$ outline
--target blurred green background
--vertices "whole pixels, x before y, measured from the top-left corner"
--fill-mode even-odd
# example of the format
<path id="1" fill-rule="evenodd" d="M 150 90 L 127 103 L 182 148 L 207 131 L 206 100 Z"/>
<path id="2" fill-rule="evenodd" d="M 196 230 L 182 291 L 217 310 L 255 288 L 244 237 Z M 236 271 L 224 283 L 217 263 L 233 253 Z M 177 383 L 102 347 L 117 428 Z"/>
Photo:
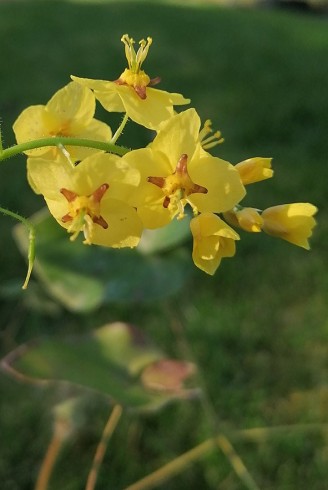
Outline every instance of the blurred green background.
<path id="1" fill-rule="evenodd" d="M 70 74 L 92 78 L 115 79 L 126 67 L 120 37 L 127 32 L 137 40 L 150 35 L 154 41 L 144 69 L 153 77 L 162 77 L 160 88 L 189 96 L 203 119 L 212 118 L 213 126 L 221 130 L 226 142 L 212 153 L 235 163 L 251 156 L 272 156 L 276 177 L 248 188 L 246 204 L 261 208 L 287 202 L 312 202 L 320 208 L 311 253 L 267 236 L 243 234 L 234 259 L 224 260 L 213 279 L 194 269 L 190 257 L 188 265 L 188 280 L 182 290 L 170 297 L 148 303 L 104 305 L 89 313 L 75 314 L 58 305 L 34 280 L 26 292 L 17 294 L 17 286 L 23 281 L 26 265 L 12 238 L 13 222 L 7 217 L 0 218 L 0 299 L 1 357 L 23 342 L 45 334 L 78 334 L 118 319 L 136 324 L 173 358 L 191 358 L 199 365 L 214 416 L 215 426 L 235 434 L 240 429 L 289 425 L 283 433 L 263 431 L 255 442 L 235 436 L 234 445 L 261 490 L 325 490 L 328 478 L 328 440 L 325 428 L 328 421 L 328 288 L 327 265 L 328 225 L 327 198 L 328 164 L 328 40 L 327 17 L 324 12 L 255 8 L 227 8 L 207 2 L 130 2 L 0 1 L 0 111 L 5 147 L 15 143 L 11 125 L 25 106 L 46 103 L 55 91 L 68 83 Z M 210 436 L 209 422 L 199 401 L 173 403 L 155 414 L 125 414 L 111 442 L 99 476 L 98 489 L 122 489 Z M 21 384 L 0 373 L 0 478 L 2 490 L 31 490 L 51 434 L 51 407 L 65 395 L 58 390 L 43 389 Z M 61 455 L 49 489 L 74 490 L 83 489 L 97 442 L 109 412 L 108 403 L 99 397 L 89 400 L 84 425 Z M 245 488 L 219 450 L 207 456 L 158 489 L 210 489 L 235 490 Z M 25 157 L 21 156 L 1 164 L 0 205 L 28 217 L 43 206 L 42 199 L 29 189 L 25 175 Z M 130 123 L 122 138 L 122 144 L 141 146 L 150 142 L 150 133 Z M 100 109 L 97 116 L 115 127 L 116 121 Z M 306 424 L 319 424 L 318 430 L 309 431 Z M 185 246 L 191 253 L 191 242 Z"/>

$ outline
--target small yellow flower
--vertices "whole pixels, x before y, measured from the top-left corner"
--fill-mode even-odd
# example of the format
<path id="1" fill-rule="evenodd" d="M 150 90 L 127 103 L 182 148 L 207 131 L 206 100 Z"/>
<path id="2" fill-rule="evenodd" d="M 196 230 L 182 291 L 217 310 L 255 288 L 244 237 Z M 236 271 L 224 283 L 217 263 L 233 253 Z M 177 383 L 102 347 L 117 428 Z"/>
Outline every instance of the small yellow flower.
<path id="1" fill-rule="evenodd" d="M 233 226 L 237 226 L 246 231 L 251 232 L 261 232 L 263 224 L 263 219 L 257 209 L 246 207 L 244 208 L 231 210 L 223 214 L 223 215 L 227 222 Z"/>
<path id="2" fill-rule="evenodd" d="M 99 141 L 109 141 L 111 138 L 111 130 L 106 124 L 93 118 L 95 111 L 95 98 L 91 90 L 74 82 L 70 83 L 55 93 L 46 105 L 37 105 L 26 108 L 20 115 L 15 122 L 13 128 L 18 144 L 28 141 L 43 138 L 59 136 L 91 139 Z M 80 160 L 99 150 L 68 146 L 66 149 L 69 153 L 72 160 Z M 46 158 L 55 158 L 58 154 L 58 149 L 54 147 L 43 147 L 24 152 L 30 156 L 42 156 Z"/>
<path id="3" fill-rule="evenodd" d="M 152 40 L 149 36 L 146 41 L 144 40 L 139 41 L 140 47 L 136 53 L 133 45 L 135 41 L 126 34 L 121 39 L 125 46 L 125 52 L 128 63 L 128 68 L 126 68 L 117 80 L 113 81 L 98 80 L 83 78 L 72 76 L 71 78 L 80 84 L 93 90 L 96 97 L 106 110 L 110 112 L 126 112 L 130 119 L 147 128 L 157 130 L 161 122 L 166 120 L 173 116 L 174 112 L 173 106 L 188 104 L 190 100 L 184 98 L 181 94 L 171 93 L 150 87 L 160 82 L 159 78 L 151 79 L 141 68 L 143 62 L 147 56 Z"/>
<path id="4" fill-rule="evenodd" d="M 287 204 L 270 207 L 262 212 L 263 225 L 262 228 L 267 234 L 281 238 L 303 248 L 307 249 L 311 248 L 308 242 L 308 238 L 312 235 L 312 230 L 317 223 L 313 217 L 317 210 L 315 206 L 309 203 L 295 203 L 291 204 Z"/>
<path id="5" fill-rule="evenodd" d="M 44 197 L 51 213 L 60 225 L 67 229 L 73 241 L 81 231 L 85 238 L 84 243 L 118 248 L 123 247 L 134 247 L 138 244 L 142 230 L 142 225 L 134 208 L 126 203 L 127 197 L 140 178 L 137 173 L 129 168 L 118 156 L 104 153 L 97 153 L 85 159 L 74 168 L 63 156 L 55 161 L 44 160 L 43 158 L 31 158 L 29 164 L 29 170 L 32 181 L 38 190 Z"/>
<path id="6" fill-rule="evenodd" d="M 241 179 L 244 185 L 246 185 L 264 180 L 273 177 L 273 171 L 271 168 L 271 163 L 272 159 L 270 158 L 255 157 L 243 161 L 235 165 L 235 169 L 236 168 L 240 174 Z"/>
<path id="7" fill-rule="evenodd" d="M 220 264 L 222 258 L 227 257 L 231 257 L 235 255 L 235 241 L 239 239 L 239 235 L 222 220 L 217 215 L 210 213 L 202 213 L 190 221 L 190 226 L 193 237 L 193 250 L 192 257 L 196 266 L 207 273 L 213 275 Z"/>
<path id="8" fill-rule="evenodd" d="M 240 180 L 239 173 L 231 164 L 204 151 L 199 140 L 200 120 L 195 109 L 190 109 L 174 116 L 163 125 L 155 138 L 148 148 L 140 149 L 129 152 L 123 158 L 129 165 L 140 172 L 140 184 L 130 199 L 130 203 L 136 207 L 145 227 L 154 229 L 166 225 L 175 217 L 181 220 L 184 216 L 184 208 L 188 203 L 195 214 L 207 212 L 219 213 L 229 210 L 243 198 L 245 190 Z"/>

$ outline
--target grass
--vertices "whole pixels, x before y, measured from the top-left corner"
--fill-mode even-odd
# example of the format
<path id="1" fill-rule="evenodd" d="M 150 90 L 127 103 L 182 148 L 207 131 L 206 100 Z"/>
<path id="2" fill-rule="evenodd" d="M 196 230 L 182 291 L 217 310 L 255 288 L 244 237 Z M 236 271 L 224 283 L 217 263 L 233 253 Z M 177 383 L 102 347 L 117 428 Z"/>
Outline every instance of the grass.
<path id="1" fill-rule="evenodd" d="M 186 289 L 171 299 L 152 305 L 133 307 L 113 305 L 99 309 L 96 313 L 77 316 L 63 310 L 44 297 L 37 302 L 32 293 L 13 297 L 2 295 L 0 316 L 3 354 L 24 341 L 46 333 L 77 333 L 117 319 L 138 324 L 173 356 L 183 357 L 186 341 L 202 371 L 208 393 L 220 427 L 231 432 L 246 428 L 327 422 L 328 285 L 326 263 L 328 228 L 326 199 L 328 98 L 325 89 L 328 82 L 328 35 L 326 18 L 264 10 L 232 10 L 213 7 L 199 8 L 136 2 L 99 3 L 33 2 L 0 2 L 0 110 L 6 146 L 15 143 L 11 126 L 20 111 L 29 105 L 46 102 L 56 90 L 67 83 L 71 74 L 93 78 L 113 78 L 124 68 L 120 38 L 126 31 L 136 39 L 150 35 L 155 39 L 146 69 L 153 76 L 161 75 L 163 88 L 189 96 L 203 118 L 210 118 L 222 131 L 226 141 L 215 153 L 234 162 L 256 155 L 274 156 L 275 178 L 249 189 L 248 204 L 263 207 L 284 202 L 309 201 L 319 206 L 318 223 L 310 253 L 266 236 L 243 235 L 235 258 L 224 262 L 213 279 L 196 270 Z M 158 414 L 140 416 L 125 414 L 111 443 L 99 477 L 98 489 L 123 488 L 209 437 L 208 424 L 198 401 L 170 405 Z M 1 374 L 1 442 L 0 477 L 3 490 L 27 490 L 33 488 L 39 465 L 50 437 L 51 407 L 64 394 L 23 386 Z M 255 441 L 236 438 L 235 447 L 262 490 L 325 490 L 328 476 L 326 436 L 323 431 L 287 431 Z M 50 489 L 76 490 L 83 488 L 97 442 L 108 415 L 108 406 L 99 399 L 89 401 L 85 426 L 66 447 L 58 463 Z M 225 490 L 244 489 L 222 454 L 214 452 L 160 488 L 179 489 L 219 488 Z M 1 205 L 27 216 L 42 207 L 41 199 L 30 192 L 25 177 L 25 159 L 21 156 L 2 165 L 0 184 Z M 1 288 L 9 291 L 10 281 L 24 278 L 25 264 L 11 238 L 12 221 L 1 216 L 0 225 L 1 248 L 0 265 Z M 147 133 L 131 124 L 123 136 L 129 144 L 142 145 L 147 143 Z M 183 324 L 183 333 L 176 330 L 178 324 Z"/>

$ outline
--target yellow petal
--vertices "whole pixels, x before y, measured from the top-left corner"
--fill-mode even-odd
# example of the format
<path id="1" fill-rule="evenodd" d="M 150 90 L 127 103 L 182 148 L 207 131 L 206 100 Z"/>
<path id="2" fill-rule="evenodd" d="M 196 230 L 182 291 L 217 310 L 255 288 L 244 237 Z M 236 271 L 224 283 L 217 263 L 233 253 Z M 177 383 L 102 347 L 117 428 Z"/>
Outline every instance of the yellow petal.
<path id="1" fill-rule="evenodd" d="M 235 167 L 238 171 L 240 175 L 243 184 L 246 185 L 264 180 L 273 177 L 273 171 L 271 168 L 271 163 L 272 159 L 270 158 L 255 157 L 243 161 L 235 165 Z"/>
<path id="2" fill-rule="evenodd" d="M 146 98 L 142 99 L 138 96 L 133 87 L 109 81 L 88 79 L 71 76 L 72 79 L 78 83 L 93 90 L 96 98 L 103 106 L 107 110 L 111 112 L 126 112 L 129 118 L 139 124 L 151 129 L 157 130 L 162 122 L 170 118 L 174 115 L 174 111 L 173 106 L 187 104 L 191 101 L 185 98 L 180 94 L 167 92 L 149 87 L 146 88 Z"/>
<path id="3" fill-rule="evenodd" d="M 239 174 L 231 164 L 219 158 L 208 155 L 202 158 L 194 158 L 188 167 L 189 174 L 193 182 L 207 189 L 208 193 L 195 193 L 190 195 L 188 199 L 200 212 L 223 212 L 232 208 L 241 201 L 245 194 L 245 189 L 240 180 Z"/>
<path id="4" fill-rule="evenodd" d="M 73 133 L 74 131 L 74 124 L 86 126 L 90 123 L 94 115 L 95 109 L 95 98 L 91 90 L 75 82 L 70 82 L 70 83 L 55 93 L 53 97 L 49 101 L 46 106 L 47 111 L 60 117 L 61 121 L 64 123 L 65 121 L 73 123 Z"/>
<path id="5" fill-rule="evenodd" d="M 235 240 L 239 239 L 238 234 L 216 215 L 211 213 L 205 213 L 199 215 L 191 220 L 190 225 L 191 231 L 194 239 L 193 246 L 193 260 L 196 266 L 207 273 L 213 275 L 220 264 L 222 257 L 232 257 L 235 253 Z"/>
<path id="6" fill-rule="evenodd" d="M 223 215 L 227 222 L 233 226 L 237 226 L 246 231 L 251 232 L 261 232 L 263 224 L 263 219 L 259 213 L 256 209 L 246 207 L 239 210 L 231 210 L 227 212 Z"/>
<path id="7" fill-rule="evenodd" d="M 106 124 L 102 122 L 95 119 L 92 119 L 88 126 L 84 128 L 80 131 L 72 136 L 77 138 L 93 140 L 98 141 L 110 141 L 112 134 L 110 127 Z M 99 149 L 76 146 L 71 146 L 67 145 L 66 149 L 69 153 L 73 161 L 82 160 L 95 153 L 99 153 Z"/>
<path id="8" fill-rule="evenodd" d="M 44 105 L 34 105 L 36 106 L 31 106 L 22 111 L 22 112 L 16 120 L 13 126 L 14 133 L 18 144 L 37 139 L 48 137 L 47 129 L 45 125 L 46 110 Z M 32 156 L 41 156 L 49 151 L 49 146 L 27 151 L 25 153 Z"/>
<path id="9" fill-rule="evenodd" d="M 296 245 L 306 249 L 310 248 L 308 239 L 312 234 L 312 230 L 316 224 L 316 220 L 312 216 L 317 212 L 317 208 L 313 205 L 309 203 L 295 203 L 276 206 L 264 210 L 262 214 L 263 222 L 263 230 L 270 235 L 279 237 Z"/>
<path id="10" fill-rule="evenodd" d="M 192 108 L 177 114 L 167 121 L 161 124 L 159 132 L 150 146 L 154 150 L 164 152 L 171 163 L 171 167 L 174 172 L 179 159 L 183 153 L 188 155 L 188 163 L 191 160 L 197 148 L 200 147 L 199 142 L 200 119 L 195 109 Z"/>
<path id="11" fill-rule="evenodd" d="M 92 243 L 115 248 L 129 247 L 131 248 L 137 246 L 139 242 L 143 228 L 142 224 L 135 209 L 122 201 L 111 199 L 107 199 L 104 197 L 101 204 L 101 216 L 105 219 L 108 224 L 108 228 L 104 229 L 98 225 L 94 225 L 93 230 Z"/>

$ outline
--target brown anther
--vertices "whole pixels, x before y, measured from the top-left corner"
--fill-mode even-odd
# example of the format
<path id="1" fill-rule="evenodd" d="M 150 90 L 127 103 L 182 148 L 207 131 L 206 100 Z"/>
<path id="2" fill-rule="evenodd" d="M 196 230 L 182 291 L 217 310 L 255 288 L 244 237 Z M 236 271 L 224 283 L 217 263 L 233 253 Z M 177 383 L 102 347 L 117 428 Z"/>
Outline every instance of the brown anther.
<path id="1" fill-rule="evenodd" d="M 177 164 L 175 172 L 181 175 L 188 175 L 187 166 L 188 155 L 186 154 L 182 154 Z"/>
<path id="2" fill-rule="evenodd" d="M 128 85 L 125 81 L 120 78 L 116 80 L 113 82 L 119 85 L 125 85 L 130 86 L 141 99 L 144 100 L 147 98 L 146 90 L 146 86 L 132 86 Z M 157 83 L 159 82 L 154 82 Z"/>
<path id="3" fill-rule="evenodd" d="M 170 198 L 169 196 L 165 196 L 163 203 L 163 206 L 165 209 L 168 208 L 168 207 L 170 203 Z"/>
<path id="4" fill-rule="evenodd" d="M 68 212 L 66 215 L 64 215 L 61 219 L 63 223 L 68 223 L 66 222 L 72 221 L 73 218 L 72 217 Z"/>
<path id="5" fill-rule="evenodd" d="M 115 80 L 114 79 L 114 83 L 118 84 L 119 85 L 126 85 L 126 82 L 124 81 L 120 78 L 119 78 Z"/>
<path id="6" fill-rule="evenodd" d="M 161 78 L 160 77 L 156 77 L 152 79 L 151 79 L 148 85 L 151 86 L 153 86 L 159 84 L 161 82 Z"/>
<path id="7" fill-rule="evenodd" d="M 76 198 L 78 195 L 78 194 L 74 192 L 64 188 L 62 188 L 61 187 L 60 192 L 66 198 L 68 202 L 73 202 Z"/>
<path id="8" fill-rule="evenodd" d="M 165 178 L 163 177 L 153 177 L 151 176 L 147 178 L 147 181 L 159 187 L 159 188 L 163 188 L 165 184 Z"/>
<path id="9" fill-rule="evenodd" d="M 133 86 L 133 88 L 137 95 L 143 100 L 145 100 L 147 98 L 146 91 L 146 86 Z"/>
<path id="10" fill-rule="evenodd" d="M 98 216 L 93 216 L 92 219 L 93 223 L 100 225 L 103 229 L 107 229 L 108 228 L 108 224 L 104 219 L 102 216 L 96 217 Z"/>
<path id="11" fill-rule="evenodd" d="M 204 187 L 197 184 L 194 184 L 193 188 L 192 189 L 192 193 L 201 193 L 206 194 L 208 193 L 208 189 Z"/>
<path id="12" fill-rule="evenodd" d="M 100 203 L 101 200 L 103 196 L 109 187 L 109 184 L 105 183 L 100 186 L 100 187 L 96 189 L 92 195 L 90 197 L 92 196 L 94 202 L 99 203 Z"/>

